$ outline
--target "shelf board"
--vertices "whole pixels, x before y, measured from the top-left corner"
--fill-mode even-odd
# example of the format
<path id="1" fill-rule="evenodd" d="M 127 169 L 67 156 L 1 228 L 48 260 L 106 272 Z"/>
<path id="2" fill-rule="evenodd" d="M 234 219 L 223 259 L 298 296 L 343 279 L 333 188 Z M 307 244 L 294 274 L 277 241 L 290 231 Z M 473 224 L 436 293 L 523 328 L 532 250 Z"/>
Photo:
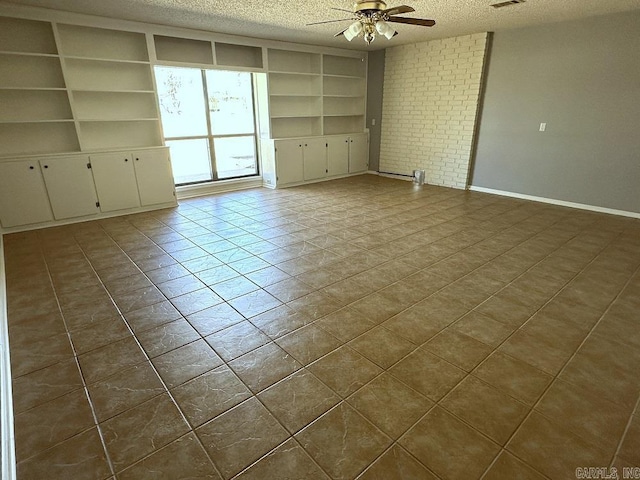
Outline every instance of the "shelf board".
<path id="1" fill-rule="evenodd" d="M 53 123 L 71 123 L 75 121 L 72 119 L 51 119 L 47 120 L 0 120 L 0 124 L 32 124 Z"/>
<path id="2" fill-rule="evenodd" d="M 75 61 L 98 62 L 120 63 L 133 64 L 137 64 L 150 65 L 150 61 L 128 60 L 124 59 L 102 58 L 85 57 L 81 56 L 67 55 L 62 55 L 62 58 L 66 59 L 70 59 Z"/>
<path id="3" fill-rule="evenodd" d="M 299 72 L 283 71 L 273 70 L 269 70 L 268 73 L 273 74 L 285 75 L 300 76 L 312 76 L 319 77 L 322 75 L 318 72 L 319 73 Z"/>
<path id="4" fill-rule="evenodd" d="M 61 87 L 13 87 L 11 86 L 7 87 L 3 86 L 0 86 L 0 90 L 7 90 L 30 91 L 65 91 L 68 89 Z"/>
<path id="5" fill-rule="evenodd" d="M 360 117 L 364 116 L 364 113 L 354 113 L 332 114 L 326 114 L 326 113 L 322 116 L 327 117 Z"/>
<path id="6" fill-rule="evenodd" d="M 88 122 L 86 123 L 93 122 L 129 122 L 152 121 L 158 121 L 161 119 L 157 118 L 148 117 L 146 118 L 119 118 L 111 119 L 89 118 L 79 118 L 78 121 L 81 122 Z"/>
<path id="7" fill-rule="evenodd" d="M 58 54 L 37 53 L 29 52 L 6 51 L 0 51 L 0 54 L 5 55 L 25 56 L 34 57 L 60 58 Z"/>
<path id="8" fill-rule="evenodd" d="M 339 94 L 324 94 L 323 97 L 328 98 L 326 97 L 333 98 L 358 98 L 363 99 L 365 95 L 359 95 Z"/>
<path id="9" fill-rule="evenodd" d="M 366 77 L 362 76 L 349 75 L 341 74 L 333 74 L 323 73 L 323 76 L 326 77 L 342 78 L 353 79 L 363 79 Z"/>
<path id="10" fill-rule="evenodd" d="M 111 90 L 101 89 L 79 88 L 69 89 L 73 92 L 89 92 L 112 93 L 137 93 L 152 94 L 156 93 L 152 90 Z"/>
<path id="11" fill-rule="evenodd" d="M 271 119 L 284 119 L 303 118 L 319 118 L 322 116 L 319 114 L 301 114 L 299 115 L 287 115 L 271 116 Z"/>
<path id="12" fill-rule="evenodd" d="M 297 94 L 293 93 L 295 94 L 270 94 L 271 97 L 303 97 L 316 98 L 320 98 L 323 96 L 319 94 Z"/>

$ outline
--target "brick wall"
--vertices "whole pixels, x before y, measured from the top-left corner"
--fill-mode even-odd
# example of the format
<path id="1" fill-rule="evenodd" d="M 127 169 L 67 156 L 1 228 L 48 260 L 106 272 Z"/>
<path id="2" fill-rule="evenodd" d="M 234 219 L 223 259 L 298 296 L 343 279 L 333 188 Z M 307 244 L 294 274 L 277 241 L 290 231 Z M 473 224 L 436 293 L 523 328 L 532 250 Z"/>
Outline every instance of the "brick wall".
<path id="1" fill-rule="evenodd" d="M 414 169 L 425 169 L 427 183 L 458 188 L 466 188 L 480 89 L 487 33 L 471 35 L 394 47 L 386 49 L 381 136 L 380 171 L 410 175 Z"/>

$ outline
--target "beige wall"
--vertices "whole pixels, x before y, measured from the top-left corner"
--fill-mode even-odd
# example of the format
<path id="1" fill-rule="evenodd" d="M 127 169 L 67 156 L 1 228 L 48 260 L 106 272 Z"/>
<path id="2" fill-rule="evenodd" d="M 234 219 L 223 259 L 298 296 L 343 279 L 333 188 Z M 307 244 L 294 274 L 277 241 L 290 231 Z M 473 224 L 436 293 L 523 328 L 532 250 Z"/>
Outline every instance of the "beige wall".
<path id="1" fill-rule="evenodd" d="M 478 105 L 487 38 L 487 33 L 466 36 L 394 47 L 386 49 L 385 63 L 380 162 L 379 168 L 381 172 L 411 174 L 414 169 L 425 169 L 427 183 L 465 189 L 467 185 L 470 159 Z"/>

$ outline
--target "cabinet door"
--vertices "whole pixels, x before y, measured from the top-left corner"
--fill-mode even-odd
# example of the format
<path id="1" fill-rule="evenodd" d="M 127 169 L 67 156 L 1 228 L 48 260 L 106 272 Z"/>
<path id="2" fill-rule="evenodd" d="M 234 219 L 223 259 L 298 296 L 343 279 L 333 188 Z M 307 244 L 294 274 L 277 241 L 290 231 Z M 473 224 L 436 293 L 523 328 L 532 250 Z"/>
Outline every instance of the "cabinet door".
<path id="1" fill-rule="evenodd" d="M 29 161 L 12 162 L 0 163 L 0 222 L 4 228 L 50 221 L 53 219 L 47 194 L 43 178 L 37 160 Z"/>
<path id="2" fill-rule="evenodd" d="M 312 180 L 322 178 L 327 175 L 327 146 L 325 138 L 312 138 L 304 140 L 303 154 L 304 174 L 304 180 Z"/>
<path id="3" fill-rule="evenodd" d="M 349 137 L 327 137 L 328 148 L 327 152 L 328 160 L 328 176 L 347 174 L 349 170 Z"/>
<path id="4" fill-rule="evenodd" d="M 303 144 L 302 140 L 278 140 L 274 142 L 276 153 L 276 180 L 278 185 L 303 181 Z"/>
<path id="5" fill-rule="evenodd" d="M 156 150 L 145 150 L 133 152 L 133 160 L 140 199 L 141 206 L 152 205 L 166 203 L 175 203 L 174 185 L 174 181 L 169 154 L 169 149 L 158 149 Z"/>
<path id="6" fill-rule="evenodd" d="M 88 156 L 73 156 L 51 159 L 41 159 L 40 164 L 54 216 L 56 220 L 95 214 L 99 212 L 95 187 L 91 170 L 88 166 L 89 162 Z"/>
<path id="7" fill-rule="evenodd" d="M 369 157 L 367 136 L 365 133 L 361 135 L 354 135 L 350 137 L 349 150 L 349 173 L 352 173 L 366 171 L 368 167 L 368 155 Z"/>
<path id="8" fill-rule="evenodd" d="M 94 179 L 101 211 L 104 212 L 139 207 L 140 203 L 133 162 L 130 154 L 124 153 L 112 153 L 108 154 L 101 154 L 91 155 L 90 157 Z"/>

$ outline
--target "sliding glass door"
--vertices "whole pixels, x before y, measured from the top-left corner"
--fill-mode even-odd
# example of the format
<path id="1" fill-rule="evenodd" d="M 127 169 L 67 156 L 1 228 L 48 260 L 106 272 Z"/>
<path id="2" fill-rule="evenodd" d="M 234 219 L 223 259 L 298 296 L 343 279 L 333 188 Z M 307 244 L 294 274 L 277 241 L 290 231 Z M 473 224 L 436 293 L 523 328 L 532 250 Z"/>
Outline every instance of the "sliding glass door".
<path id="1" fill-rule="evenodd" d="M 155 70 L 163 128 L 166 142 L 171 149 L 172 166 L 177 185 L 182 185 L 257 175 L 258 167 L 256 148 L 256 130 L 252 73 L 156 66 Z"/>

